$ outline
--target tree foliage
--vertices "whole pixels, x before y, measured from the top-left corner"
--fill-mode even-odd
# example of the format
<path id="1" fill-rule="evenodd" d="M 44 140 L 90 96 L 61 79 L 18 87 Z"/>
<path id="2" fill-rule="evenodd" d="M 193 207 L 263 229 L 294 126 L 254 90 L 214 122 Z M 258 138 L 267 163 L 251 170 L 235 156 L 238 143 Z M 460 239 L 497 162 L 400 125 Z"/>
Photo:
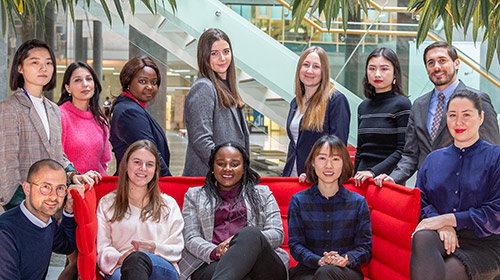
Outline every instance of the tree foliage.
<path id="1" fill-rule="evenodd" d="M 426 38 L 428 33 L 436 19 L 442 19 L 444 23 L 446 39 L 451 45 L 453 38 L 453 28 L 463 31 L 465 36 L 469 30 L 469 26 L 472 33 L 474 42 L 477 42 L 479 31 L 484 30 L 482 42 L 488 40 L 487 59 L 486 69 L 490 68 L 493 57 L 496 52 L 500 64 L 500 37 L 499 33 L 500 13 L 500 0 L 411 0 L 407 9 L 415 15 L 420 15 L 417 33 L 417 46 L 421 44 Z M 306 13 L 313 14 L 316 10 L 321 14 L 323 11 L 325 17 L 327 28 L 330 29 L 332 19 L 341 16 L 344 30 L 347 30 L 347 22 L 348 18 L 347 13 L 352 13 L 357 11 L 361 6 L 365 12 L 368 0 L 292 0 L 292 15 L 296 25 L 299 26 Z"/>
<path id="2" fill-rule="evenodd" d="M 0 0 L 1 6 L 2 31 L 5 35 L 7 26 L 7 20 L 9 20 L 14 27 L 15 16 L 22 21 L 27 16 L 34 26 L 35 17 L 39 22 L 43 29 L 45 26 L 45 8 L 48 3 L 51 3 L 57 10 L 61 9 L 65 12 L 69 12 L 71 16 L 72 20 L 74 20 L 74 10 L 76 5 L 78 5 L 79 0 L 5 0 Z M 154 14 L 157 12 L 158 5 L 164 7 L 167 1 L 175 12 L 177 8 L 176 0 L 139 0 Z M 96 0 L 99 1 L 105 13 L 110 24 L 112 23 L 110 8 L 107 0 Z M 122 0 L 113 0 L 113 4 L 117 11 L 123 23 L 124 21 L 124 16 L 121 2 Z M 128 0 L 132 13 L 135 13 L 136 0 Z M 83 1 L 87 7 L 97 4 L 92 0 L 80 0 Z"/>

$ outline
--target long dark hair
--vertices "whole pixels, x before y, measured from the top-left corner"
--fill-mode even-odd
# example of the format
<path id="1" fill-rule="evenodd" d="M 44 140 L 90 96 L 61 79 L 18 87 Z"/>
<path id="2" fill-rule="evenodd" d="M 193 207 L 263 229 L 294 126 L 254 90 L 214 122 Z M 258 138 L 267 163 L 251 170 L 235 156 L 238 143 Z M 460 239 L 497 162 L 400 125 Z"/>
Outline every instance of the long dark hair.
<path id="1" fill-rule="evenodd" d="M 130 156 L 136 151 L 140 149 L 146 149 L 154 155 L 155 159 L 155 173 L 152 179 L 147 186 L 148 190 L 147 194 L 149 201 L 141 210 L 140 218 L 143 222 L 150 218 L 154 222 L 160 222 L 164 212 L 166 218 L 170 210 L 161 197 L 161 193 L 159 187 L 160 162 L 158 152 L 156 147 L 150 140 L 138 140 L 129 146 L 124 155 L 120 164 L 118 174 L 118 182 L 115 200 L 109 209 L 114 209 L 113 215 L 109 222 L 121 221 L 129 209 L 129 201 L 128 197 L 130 188 L 129 185 L 129 179 L 127 171 L 128 163 Z"/>
<path id="2" fill-rule="evenodd" d="M 234 62 L 234 56 L 231 43 L 226 33 L 219 29 L 215 28 L 209 28 L 201 36 L 198 43 L 197 52 L 197 59 L 199 70 L 199 76 L 209 79 L 215 87 L 219 101 L 219 102 L 223 108 L 228 108 L 235 105 L 238 108 L 243 108 L 245 104 L 239 94 L 236 84 L 236 78 Z M 213 43 L 220 40 L 228 42 L 232 57 L 231 61 L 227 70 L 226 79 L 228 86 L 224 83 L 217 73 L 213 71 L 210 65 L 211 49 Z"/>
<path id="3" fill-rule="evenodd" d="M 261 210 L 263 208 L 261 199 L 255 187 L 260 181 L 260 177 L 257 172 L 250 168 L 250 161 L 249 156 L 243 147 L 234 143 L 228 142 L 216 146 L 212 151 L 209 160 L 209 170 L 207 173 L 203 188 L 207 195 L 210 205 L 215 199 L 215 206 L 214 210 L 217 210 L 222 204 L 222 198 L 216 185 L 216 179 L 213 173 L 214 169 L 215 157 L 217 153 L 221 148 L 228 147 L 232 147 L 238 150 L 242 156 L 243 160 L 243 174 L 240 182 L 241 186 L 234 202 L 237 206 L 240 202 L 244 202 L 244 195 L 248 198 L 254 215 L 259 219 Z"/>
<path id="4" fill-rule="evenodd" d="M 59 106 L 68 101 L 72 102 L 72 96 L 68 93 L 66 89 L 66 85 L 70 86 L 70 80 L 72 75 L 74 71 L 80 68 L 86 68 L 90 73 L 94 82 L 94 94 L 90 100 L 89 104 L 91 112 L 96 123 L 100 125 L 102 129 L 107 125 L 105 116 L 100 108 L 99 103 L 100 95 L 102 91 L 102 87 L 97 75 L 93 69 L 86 63 L 81 61 L 77 61 L 70 64 L 64 74 L 61 89 L 61 94 L 60 98 L 57 103 Z"/>
<path id="5" fill-rule="evenodd" d="M 398 57 L 396 53 L 392 49 L 384 47 L 376 49 L 370 53 L 366 60 L 365 71 L 365 75 L 363 79 L 364 94 L 366 98 L 371 98 L 375 96 L 375 88 L 369 83 L 367 75 L 367 70 L 369 62 L 372 58 L 381 56 L 388 60 L 393 66 L 394 70 L 394 78 L 395 82 L 392 85 L 392 89 L 394 94 L 403 96 L 407 97 L 407 94 L 403 92 L 402 81 L 402 73 Z"/>
<path id="6" fill-rule="evenodd" d="M 56 85 L 56 75 L 57 77 L 56 68 L 56 61 L 55 56 L 52 50 L 47 43 L 37 39 L 33 39 L 23 42 L 17 50 L 14 56 L 11 68 L 10 77 L 10 87 L 12 91 L 24 87 L 24 79 L 23 74 L 19 73 L 18 67 L 23 64 L 24 60 L 28 57 L 30 50 L 38 48 L 42 48 L 48 51 L 50 56 L 53 63 L 53 71 L 51 79 L 47 84 L 43 86 L 43 91 L 49 91 L 53 89 Z"/>

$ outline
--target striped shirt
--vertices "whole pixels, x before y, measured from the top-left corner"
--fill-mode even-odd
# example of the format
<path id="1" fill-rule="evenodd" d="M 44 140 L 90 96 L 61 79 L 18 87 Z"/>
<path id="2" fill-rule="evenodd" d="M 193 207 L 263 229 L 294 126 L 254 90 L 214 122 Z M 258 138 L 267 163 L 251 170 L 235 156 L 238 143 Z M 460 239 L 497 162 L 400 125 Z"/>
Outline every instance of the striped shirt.
<path id="1" fill-rule="evenodd" d="M 405 135 L 408 121 L 411 109 L 411 103 L 409 98 L 389 92 L 379 93 L 373 97 L 365 100 L 358 106 L 358 138 L 356 155 L 355 160 L 355 172 L 360 171 L 371 170 L 377 175 L 384 173 L 388 174 L 394 169 L 401 158 L 405 143 Z"/>
<path id="2" fill-rule="evenodd" d="M 316 184 L 292 196 L 288 210 L 288 243 L 291 254 L 298 262 L 311 268 L 317 268 L 319 259 L 323 256 L 323 252 L 336 251 L 343 256 L 347 254 L 350 262 L 349 267 L 355 268 L 368 261 L 371 255 L 372 245 L 372 237 L 370 215 L 367 203 L 363 196 L 348 190 L 341 186 L 336 194 L 329 198 L 323 197 Z"/>

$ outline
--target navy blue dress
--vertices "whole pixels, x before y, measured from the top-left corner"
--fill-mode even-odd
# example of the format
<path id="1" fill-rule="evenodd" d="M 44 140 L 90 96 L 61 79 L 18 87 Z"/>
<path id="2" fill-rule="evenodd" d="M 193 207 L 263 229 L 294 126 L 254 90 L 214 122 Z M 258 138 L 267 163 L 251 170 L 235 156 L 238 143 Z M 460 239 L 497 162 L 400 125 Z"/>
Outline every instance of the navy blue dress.
<path id="1" fill-rule="evenodd" d="M 454 255 L 458 257 L 465 266 L 470 279 L 491 279 L 490 275 L 500 274 L 500 147 L 491 144 L 479 138 L 472 146 L 460 149 L 454 145 L 431 152 L 425 160 L 419 172 L 416 186 L 420 188 L 422 197 L 421 204 L 421 219 L 451 213 L 455 215 L 457 223 L 456 229 L 460 247 L 456 249 Z"/>

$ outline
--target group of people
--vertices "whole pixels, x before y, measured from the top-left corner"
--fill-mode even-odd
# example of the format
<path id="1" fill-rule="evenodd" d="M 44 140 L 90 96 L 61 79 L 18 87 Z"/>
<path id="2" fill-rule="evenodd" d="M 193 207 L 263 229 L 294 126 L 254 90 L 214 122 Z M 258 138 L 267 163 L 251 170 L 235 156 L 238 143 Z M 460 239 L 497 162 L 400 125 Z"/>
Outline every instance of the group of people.
<path id="1" fill-rule="evenodd" d="M 460 60 L 454 47 L 442 42 L 431 43 L 424 51 L 424 64 L 435 88 L 411 104 L 402 86 L 402 73 L 397 55 L 389 48 L 378 48 L 368 55 L 363 83 L 365 99 L 358 107 L 358 144 L 353 165 L 346 147 L 349 132 L 350 112 L 347 98 L 330 82 L 330 66 L 326 52 L 321 47 L 310 47 L 299 57 L 295 79 L 295 97 L 291 102 L 287 122 L 287 132 L 290 139 L 287 159 L 282 176 L 296 177 L 313 185 L 291 197 L 288 215 L 288 233 L 290 253 L 299 264 L 288 271 L 289 255 L 280 248 L 285 236 L 278 205 L 268 187 L 259 185 L 260 177 L 249 165 L 249 132 L 242 109 L 245 105 L 238 92 L 232 46 L 228 37 L 221 29 L 209 28 L 200 36 L 197 52 L 199 75 L 185 99 L 185 120 L 189 138 L 183 176 L 205 176 L 204 186 L 188 189 L 181 212 L 174 199 L 159 191 L 159 177 L 171 175 L 169 167 L 170 152 L 164 130 L 146 110 L 147 103 L 155 98 L 161 81 L 160 70 L 151 58 L 143 56 L 130 59 L 119 74 L 122 92 L 110 106 L 110 121 L 98 106 L 102 86 L 93 69 L 83 61 L 70 64 L 64 74 L 60 100 L 56 105 L 42 95 L 55 87 L 55 55 L 43 41 L 31 40 L 23 43 L 16 52 L 11 69 L 10 86 L 14 94 L 0 104 L 0 203 L 6 211 L 0 218 L 0 272 L 0 279 L 42 279 L 46 272 L 51 251 L 75 255 L 75 227 L 70 189 L 83 193 L 83 184 L 94 185 L 105 175 L 111 157 L 110 142 L 117 161 L 118 189 L 103 197 L 98 205 L 97 262 L 106 279 L 329 279 L 364 279 L 360 266 L 370 260 L 372 239 L 369 209 L 365 199 L 342 186 L 352 176 L 357 187 L 372 177 L 380 187 L 386 181 L 402 184 L 419 169 L 416 187 L 422 191 L 422 220 L 413 234 L 410 270 L 412 279 L 492 279 L 500 274 L 500 202 L 500 136 L 495 112 L 488 95 L 470 88 L 456 78 Z M 40 249 L 31 248 L 40 235 L 46 237 Z M 51 217 L 63 207 L 61 218 Z"/>

